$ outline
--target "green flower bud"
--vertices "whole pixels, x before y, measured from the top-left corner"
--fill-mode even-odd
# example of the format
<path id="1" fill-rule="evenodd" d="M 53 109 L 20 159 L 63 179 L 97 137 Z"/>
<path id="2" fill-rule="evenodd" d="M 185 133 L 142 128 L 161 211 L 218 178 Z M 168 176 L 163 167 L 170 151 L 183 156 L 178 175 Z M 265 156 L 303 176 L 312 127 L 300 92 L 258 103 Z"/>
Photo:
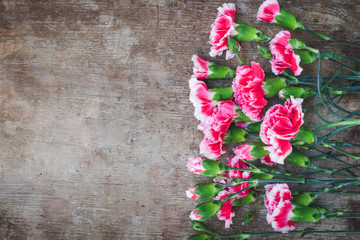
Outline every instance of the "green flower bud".
<path id="1" fill-rule="evenodd" d="M 195 212 L 195 215 L 200 216 L 202 217 L 197 221 L 205 221 L 217 213 L 220 209 L 222 205 L 222 202 L 217 200 L 214 200 L 210 201 L 198 204 L 193 212 Z"/>
<path id="2" fill-rule="evenodd" d="M 212 62 L 211 63 L 208 67 L 208 69 L 213 73 L 211 73 L 206 77 L 209 79 L 231 79 L 235 77 L 236 71 L 227 66 L 219 65 Z"/>
<path id="3" fill-rule="evenodd" d="M 306 206 L 307 206 L 314 202 L 316 198 L 318 195 L 316 193 L 312 192 L 303 192 L 299 193 L 293 193 L 293 198 L 291 200 L 292 203 L 296 204 L 300 204 Z"/>
<path id="4" fill-rule="evenodd" d="M 213 235 L 215 234 L 206 228 L 205 227 L 201 222 L 197 221 L 190 221 L 190 224 L 193 229 L 198 231 L 202 231 L 207 233 L 211 235 Z"/>
<path id="5" fill-rule="evenodd" d="M 302 65 L 306 64 L 310 64 L 314 62 L 318 59 L 318 55 L 316 53 L 305 50 L 301 50 L 293 49 L 292 51 L 296 54 L 300 56 L 301 61 L 300 64 Z"/>
<path id="6" fill-rule="evenodd" d="M 205 233 L 199 233 L 201 234 L 196 234 L 191 236 L 188 238 L 186 239 L 189 240 L 211 240 L 213 239 L 212 236 Z"/>
<path id="7" fill-rule="evenodd" d="M 254 42 L 258 42 L 265 39 L 266 38 L 263 33 L 263 32 L 258 29 L 247 24 L 243 22 L 240 22 L 235 28 L 235 29 L 237 32 L 237 34 L 233 37 L 237 40 L 240 41 L 244 41 L 248 42 L 252 41 Z"/>
<path id="8" fill-rule="evenodd" d="M 232 97 L 233 91 L 232 87 L 226 87 L 222 88 L 216 88 L 210 89 L 210 91 L 215 93 L 213 97 L 212 96 L 212 100 L 217 101 L 223 101 L 230 100 Z"/>
<path id="9" fill-rule="evenodd" d="M 263 173 L 253 173 L 252 175 L 252 179 L 272 179 L 274 176 L 275 175 Z M 259 169 L 265 172 L 268 171 L 266 168 L 259 167 Z M 271 173 L 276 173 L 276 170 L 275 169 L 271 169 L 270 172 Z"/>
<path id="10" fill-rule="evenodd" d="M 195 200 L 202 201 L 208 200 L 210 199 L 217 195 L 223 188 L 223 185 L 219 183 L 210 183 L 202 184 L 200 183 L 195 185 L 196 187 L 196 188 L 193 192 L 200 196 Z"/>
<path id="11" fill-rule="evenodd" d="M 302 167 L 306 168 L 312 165 L 309 158 L 305 155 L 294 148 L 293 149 L 290 155 L 287 156 L 284 161 L 291 164 Z"/>
<path id="12" fill-rule="evenodd" d="M 274 18 L 276 20 L 276 24 L 284 27 L 289 28 L 293 30 L 303 30 L 304 28 L 304 27 L 300 20 L 299 20 L 293 15 L 289 12 L 283 9 L 280 9 L 280 13 L 279 15 L 275 15 Z"/>
<path id="13" fill-rule="evenodd" d="M 200 172 L 200 175 L 208 176 L 212 176 L 220 174 L 224 172 L 226 168 L 224 164 L 219 161 L 208 160 L 206 159 L 201 162 L 202 167 L 203 166 L 205 170 L 206 171 Z"/>
<path id="14" fill-rule="evenodd" d="M 299 131 L 296 135 L 296 137 L 292 140 L 297 141 L 299 141 L 304 142 L 310 144 L 314 142 L 314 135 L 315 133 L 309 128 L 303 125 L 302 125 L 299 130 Z"/>
<path id="15" fill-rule="evenodd" d="M 294 47 L 296 49 L 306 49 L 307 47 L 307 46 L 303 41 L 296 39 L 288 39 L 288 43 L 290 43 L 292 47 Z"/>
<path id="16" fill-rule="evenodd" d="M 264 82 L 263 88 L 265 91 L 265 97 L 268 98 L 272 97 L 278 94 L 280 90 L 287 86 L 287 82 L 285 78 L 276 77 L 272 78 L 265 77 Z"/>
<path id="17" fill-rule="evenodd" d="M 249 191 L 248 195 L 247 195 L 244 197 L 237 199 L 233 200 L 233 206 L 241 206 L 250 204 L 256 201 L 259 198 L 260 194 L 254 191 Z"/>
<path id="18" fill-rule="evenodd" d="M 263 148 L 266 146 L 264 143 L 260 142 L 252 142 L 247 144 L 253 147 L 250 152 L 250 155 L 254 157 L 254 159 L 252 159 L 252 161 L 266 156 L 269 155 L 269 152 Z"/>
<path id="19" fill-rule="evenodd" d="M 307 206 L 294 204 L 294 207 L 292 211 L 293 215 L 291 218 L 292 221 L 301 222 L 316 222 L 325 217 L 329 212 L 328 210 L 322 207 L 318 206 Z"/>
<path id="20" fill-rule="evenodd" d="M 234 54 L 238 52 L 239 48 L 239 45 L 236 39 L 229 37 L 228 38 L 227 45 L 230 52 Z"/>
<path id="21" fill-rule="evenodd" d="M 257 122 L 253 123 L 250 123 L 246 126 L 246 130 L 251 133 L 258 133 L 260 132 L 261 122 Z"/>
<path id="22" fill-rule="evenodd" d="M 259 52 L 263 58 L 268 60 L 272 59 L 272 55 L 269 49 L 258 45 L 258 50 Z"/>
<path id="23" fill-rule="evenodd" d="M 291 95 L 292 96 L 295 98 L 301 98 L 305 99 L 305 98 L 313 96 L 315 94 L 314 90 L 308 87 L 298 87 L 290 86 L 292 87 L 287 87 L 282 89 L 279 93 L 279 97 L 283 99 L 289 99 Z"/>
<path id="24" fill-rule="evenodd" d="M 226 137 L 224 138 L 224 142 L 225 144 L 232 143 L 237 143 L 245 141 L 248 137 L 248 132 L 244 129 L 236 126 L 232 124 L 229 128 L 226 133 Z"/>

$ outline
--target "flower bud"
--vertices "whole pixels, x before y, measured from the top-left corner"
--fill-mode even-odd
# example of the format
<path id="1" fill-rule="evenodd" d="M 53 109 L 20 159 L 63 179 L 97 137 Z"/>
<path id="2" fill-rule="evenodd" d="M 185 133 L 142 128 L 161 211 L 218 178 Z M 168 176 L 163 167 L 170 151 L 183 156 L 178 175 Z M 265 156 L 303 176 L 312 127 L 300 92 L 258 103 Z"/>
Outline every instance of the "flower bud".
<path id="1" fill-rule="evenodd" d="M 214 93 L 215 93 L 212 98 L 212 100 L 219 102 L 219 101 L 223 101 L 230 100 L 232 97 L 233 92 L 232 87 L 226 87 L 222 88 L 214 88 L 209 90 Z"/>
<path id="2" fill-rule="evenodd" d="M 299 132 L 298 132 L 293 140 L 296 141 L 304 142 L 310 144 L 314 142 L 314 135 L 315 133 L 309 128 L 303 125 L 299 128 Z"/>
<path id="3" fill-rule="evenodd" d="M 213 200 L 211 201 L 210 201 L 198 204 L 195 208 L 190 215 L 190 219 L 200 221 L 205 221 L 214 215 L 220 210 L 222 203 L 221 201 L 217 200 Z"/>
<path id="4" fill-rule="evenodd" d="M 247 144 L 253 147 L 250 152 L 250 155 L 254 157 L 253 161 L 254 160 L 267 156 L 268 154 L 269 156 L 269 152 L 263 148 L 266 146 L 264 143 L 260 142 L 252 142 Z"/>
<path id="5" fill-rule="evenodd" d="M 190 172 L 201 175 L 207 176 L 211 176 L 220 174 L 225 171 L 225 165 L 223 164 L 219 161 L 215 161 L 206 159 L 199 157 L 192 157 L 194 158 L 189 158 L 187 165 L 187 169 L 188 168 Z"/>
<path id="6" fill-rule="evenodd" d="M 297 150 L 293 148 L 292 152 L 285 158 L 285 162 L 298 166 L 306 168 L 312 165 L 309 158 L 305 155 Z"/>
<path id="7" fill-rule="evenodd" d="M 211 63 L 208 67 L 209 69 L 212 73 L 207 76 L 208 79 L 232 79 L 235 75 L 236 71 L 227 66 L 220 65 L 213 63 Z"/>
<path id="8" fill-rule="evenodd" d="M 233 38 L 229 37 L 228 36 L 227 45 L 230 52 L 236 54 L 239 50 L 240 47 L 238 41 Z"/>
<path id="9" fill-rule="evenodd" d="M 201 58 L 196 55 L 193 55 L 192 60 L 194 64 L 193 70 L 194 76 L 197 79 L 229 79 L 234 77 L 235 75 L 235 70 L 231 69 L 230 67 L 216 64 L 212 62 L 207 61 Z"/>
<path id="10" fill-rule="evenodd" d="M 248 42 L 252 41 L 254 42 L 258 42 L 267 38 L 268 37 L 264 36 L 263 32 L 258 29 L 247 24 L 243 22 L 240 22 L 235 28 L 235 29 L 237 32 L 237 34 L 233 37 L 237 40 L 240 41 L 244 41 Z"/>
<path id="11" fill-rule="evenodd" d="M 266 98 L 270 98 L 278 94 L 280 90 L 287 86 L 287 82 L 285 78 L 276 77 L 272 78 L 266 77 L 264 81 L 263 89 L 264 89 Z"/>
<path id="12" fill-rule="evenodd" d="M 273 174 L 261 173 L 253 173 L 252 175 L 252 179 L 271 179 L 275 176 Z M 259 169 L 265 172 L 268 171 L 266 168 L 259 167 Z M 271 173 L 276 173 L 276 170 L 275 169 L 271 169 L 270 172 Z"/>
<path id="13" fill-rule="evenodd" d="M 212 236 L 205 233 L 199 233 L 201 234 L 196 234 L 191 236 L 188 238 L 186 239 L 189 240 L 211 240 L 213 239 Z"/>
<path id="14" fill-rule="evenodd" d="M 200 184 L 196 184 L 195 187 L 191 188 L 188 190 L 187 191 L 188 197 L 192 193 L 194 197 L 191 198 L 198 200 L 199 201 L 203 201 L 208 200 L 212 198 L 218 194 L 223 188 L 223 185 L 218 183 L 208 183 L 204 184 L 198 183 Z"/>
<path id="15" fill-rule="evenodd" d="M 261 55 L 264 59 L 268 60 L 272 59 L 272 55 L 269 49 L 258 45 L 258 50 Z"/>
<path id="16" fill-rule="evenodd" d="M 279 97 L 283 99 L 289 99 L 291 95 L 292 96 L 295 98 L 302 98 L 304 99 L 312 96 L 315 94 L 314 90 L 308 87 L 298 87 L 290 86 L 292 87 L 287 87 L 282 89 L 279 93 Z"/>
<path id="17" fill-rule="evenodd" d="M 202 231 L 208 233 L 208 234 L 213 235 L 213 232 L 209 231 L 211 230 L 206 229 L 204 225 L 200 222 L 196 221 L 190 221 L 190 224 L 193 229 L 198 231 Z"/>
<path id="18" fill-rule="evenodd" d="M 318 194 L 317 194 L 313 192 L 302 192 L 298 193 L 294 193 L 292 198 L 291 201 L 294 204 L 300 204 L 304 206 L 307 206 L 314 202 Z"/>
<path id="19" fill-rule="evenodd" d="M 238 127 L 242 128 L 246 130 L 251 133 L 259 133 L 260 131 L 261 122 L 253 122 L 255 123 L 249 122 L 235 122 L 235 126 Z"/>
<path id="20" fill-rule="evenodd" d="M 293 30 L 303 30 L 304 28 L 304 27 L 301 21 L 299 20 L 293 15 L 289 12 L 283 9 L 280 9 L 280 14 L 278 15 L 274 15 L 274 18 L 276 22 L 276 24 L 284 27 L 289 28 Z"/>
<path id="21" fill-rule="evenodd" d="M 249 191 L 249 192 L 246 196 L 239 198 L 234 199 L 233 202 L 233 206 L 241 206 L 250 204 L 256 201 L 259 197 L 260 196 L 258 192 L 253 191 Z"/>
<path id="22" fill-rule="evenodd" d="M 301 61 L 300 62 L 301 65 L 308 64 L 310 64 L 314 62 L 318 59 L 318 55 L 316 53 L 305 50 L 303 50 L 293 49 L 292 51 L 299 56 L 300 56 Z"/>
<path id="23" fill-rule="evenodd" d="M 293 204 L 294 208 L 292 210 L 293 217 L 289 218 L 293 221 L 302 222 L 316 222 L 323 218 L 325 215 L 329 213 L 330 212 L 326 209 L 322 207 L 318 206 L 306 206 L 299 204 Z"/>
<path id="24" fill-rule="evenodd" d="M 226 135 L 224 139 L 224 143 L 226 144 L 231 143 L 237 143 L 245 141 L 248 137 L 248 133 L 245 129 L 237 127 L 234 125 L 230 125 L 229 129 L 227 130 Z"/>

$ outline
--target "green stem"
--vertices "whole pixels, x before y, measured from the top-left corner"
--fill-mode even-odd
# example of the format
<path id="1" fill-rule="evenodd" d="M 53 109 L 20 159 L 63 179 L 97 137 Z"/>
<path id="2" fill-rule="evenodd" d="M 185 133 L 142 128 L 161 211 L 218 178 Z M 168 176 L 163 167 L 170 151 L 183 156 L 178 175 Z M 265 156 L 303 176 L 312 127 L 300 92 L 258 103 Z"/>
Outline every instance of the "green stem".
<path id="1" fill-rule="evenodd" d="M 341 126 L 355 126 L 360 124 L 360 119 L 354 119 L 350 120 L 342 121 L 338 122 L 334 122 L 322 125 L 314 126 L 308 126 L 311 128 L 315 128 L 317 130 L 322 130 L 334 127 Z"/>
<path id="2" fill-rule="evenodd" d="M 235 54 L 237 58 L 237 60 L 238 60 L 240 65 L 244 65 L 244 62 L 240 57 L 238 53 L 239 52 L 235 53 Z"/>
<path id="3" fill-rule="evenodd" d="M 317 36 L 325 40 L 331 41 L 339 43 L 348 45 L 353 46 L 360 48 L 360 45 L 346 41 L 342 40 L 334 39 L 326 35 L 318 33 L 309 29 L 305 27 L 303 29 L 308 32 Z"/>

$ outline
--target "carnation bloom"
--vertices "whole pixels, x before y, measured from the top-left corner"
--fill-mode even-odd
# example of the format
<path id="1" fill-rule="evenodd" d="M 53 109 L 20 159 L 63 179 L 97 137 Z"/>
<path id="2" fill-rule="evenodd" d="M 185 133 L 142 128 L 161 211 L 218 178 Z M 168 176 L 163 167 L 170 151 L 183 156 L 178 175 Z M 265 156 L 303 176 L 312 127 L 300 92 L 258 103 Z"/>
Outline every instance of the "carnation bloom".
<path id="1" fill-rule="evenodd" d="M 231 199 L 227 199 L 223 204 L 220 210 L 217 214 L 218 219 L 220 220 L 224 220 L 225 222 L 225 228 L 229 228 L 232 223 L 232 219 L 235 215 L 235 213 L 232 207 L 233 207 L 233 200 Z"/>
<path id="2" fill-rule="evenodd" d="M 280 7 L 277 1 L 278 0 L 266 0 L 260 7 L 257 14 L 257 19 L 260 20 L 271 23 L 275 23 L 276 21 L 274 17 L 276 15 L 280 15 Z"/>
<path id="3" fill-rule="evenodd" d="M 234 92 L 235 100 L 239 105 L 242 110 L 251 120 L 256 121 L 260 121 L 263 119 L 264 115 L 262 111 L 267 102 L 264 96 L 265 92 L 263 88 L 265 75 L 259 64 L 255 62 L 251 62 L 251 66 L 246 65 L 244 66 L 239 66 L 237 69 L 236 77 L 234 78 L 232 87 Z"/>
<path id="4" fill-rule="evenodd" d="M 190 219 L 196 221 L 202 218 L 202 216 L 200 215 L 196 215 L 196 214 L 198 210 L 199 209 L 196 209 L 192 211 L 190 215 Z"/>
<path id="5" fill-rule="evenodd" d="M 275 164 L 276 163 L 272 161 L 269 155 L 266 156 L 260 159 L 262 161 L 260 162 L 266 165 L 271 166 Z"/>
<path id="6" fill-rule="evenodd" d="M 228 38 L 233 36 L 237 33 L 235 29 L 236 25 L 234 21 L 235 15 L 235 5 L 231 3 L 227 4 L 226 3 L 222 5 L 224 6 L 218 8 L 218 15 L 216 21 L 212 25 L 212 29 L 210 35 L 210 39 L 209 43 L 212 45 L 211 50 L 209 54 L 213 57 L 222 55 L 223 51 L 227 49 L 226 56 L 226 60 L 233 58 L 234 54 L 229 51 L 227 46 Z"/>
<path id="7" fill-rule="evenodd" d="M 209 62 L 201 58 L 196 55 L 193 55 L 192 60 L 194 64 L 193 71 L 195 78 L 200 79 L 206 79 L 212 72 L 209 68 L 209 67 L 211 64 L 211 62 Z"/>
<path id="8" fill-rule="evenodd" d="M 271 224 L 274 229 L 283 233 L 286 233 L 290 231 L 295 229 L 295 224 L 289 219 L 293 216 L 292 209 L 294 208 L 290 200 L 292 198 L 291 193 L 287 184 L 273 184 L 265 186 L 266 192 L 266 197 L 264 201 L 266 207 L 268 212 L 267 215 L 267 220 L 269 224 Z"/>
<path id="9" fill-rule="evenodd" d="M 187 190 L 186 189 L 186 194 L 188 198 L 197 199 L 201 196 L 199 195 L 194 193 L 195 189 L 199 186 L 196 186 L 192 187 Z"/>
<path id="10" fill-rule="evenodd" d="M 201 174 L 199 173 L 203 172 L 207 170 L 201 164 L 204 159 L 205 158 L 199 157 L 193 157 L 189 158 L 187 163 L 187 167 L 189 171 L 196 174 Z"/>
<path id="11" fill-rule="evenodd" d="M 199 81 L 194 77 L 192 77 L 189 81 L 190 92 L 190 96 L 189 98 L 195 108 L 195 110 L 194 114 L 197 119 L 203 122 L 207 117 L 212 115 L 213 114 L 213 110 L 216 105 L 216 102 L 212 100 L 213 95 L 216 93 L 210 92 L 205 83 L 201 81 Z"/>
<path id="12" fill-rule="evenodd" d="M 282 73 L 285 69 L 289 68 L 293 71 L 296 76 L 301 74 L 302 70 L 303 70 L 300 66 L 300 60 L 301 62 L 300 56 L 296 54 L 292 51 L 293 47 L 288 41 L 291 37 L 290 32 L 286 31 L 280 31 L 274 38 L 270 43 L 270 49 L 273 56 L 272 60 L 270 60 L 271 66 L 272 64 L 272 69 L 273 73 L 277 75 Z"/>
<path id="13" fill-rule="evenodd" d="M 245 160 L 252 160 L 254 158 L 250 153 L 250 152 L 253 148 L 253 146 L 247 144 L 243 144 L 239 146 L 234 150 L 235 155 L 240 159 Z"/>
<path id="14" fill-rule="evenodd" d="M 269 146 L 265 147 L 264 149 L 269 151 L 271 160 L 274 162 L 282 164 L 284 163 L 284 159 L 292 152 L 292 147 L 290 143 L 290 140 L 295 137 L 299 130 L 300 126 L 304 123 L 302 109 L 301 104 L 304 99 L 290 97 L 292 99 L 288 99 L 285 103 L 285 107 L 279 104 L 273 106 L 266 112 L 265 117 L 262 124 L 261 123 L 260 136 L 262 141 Z"/>

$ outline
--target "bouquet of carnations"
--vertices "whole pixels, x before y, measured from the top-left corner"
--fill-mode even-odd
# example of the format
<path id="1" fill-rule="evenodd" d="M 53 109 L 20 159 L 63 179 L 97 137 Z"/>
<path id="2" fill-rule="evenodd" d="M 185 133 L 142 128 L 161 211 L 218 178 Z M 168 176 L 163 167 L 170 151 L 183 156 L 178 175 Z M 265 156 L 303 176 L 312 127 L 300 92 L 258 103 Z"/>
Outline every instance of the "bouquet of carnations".
<path id="1" fill-rule="evenodd" d="M 335 140 L 336 134 L 346 129 L 360 125 L 360 109 L 348 109 L 340 102 L 346 94 L 360 94 L 360 72 L 356 68 L 360 58 L 352 58 L 310 47 L 300 40 L 293 38 L 288 30 L 281 31 L 274 36 L 268 36 L 262 31 L 244 22 L 235 22 L 235 5 L 230 3 L 219 6 L 217 17 L 210 32 L 211 57 L 221 56 L 225 50 L 227 60 L 236 57 L 239 63 L 236 69 L 205 60 L 196 55 L 191 58 L 194 63 L 193 75 L 189 81 L 190 99 L 195 109 L 194 115 L 200 122 L 197 129 L 203 132 L 204 138 L 200 144 L 200 156 L 188 158 L 187 169 L 193 173 L 212 178 L 210 182 L 197 184 L 186 191 L 187 196 L 200 202 L 190 214 L 191 226 L 200 233 L 191 236 L 187 239 L 198 240 L 229 238 L 245 239 L 256 236 L 287 234 L 360 233 L 360 231 L 323 231 L 319 229 L 312 229 L 295 230 L 297 222 L 310 222 L 315 223 L 325 218 L 360 218 L 360 212 L 348 212 L 319 205 L 316 200 L 319 195 L 328 194 L 360 194 L 356 190 L 360 183 L 360 154 L 355 151 L 360 145 Z M 253 203 L 254 209 L 245 213 L 242 224 L 246 224 L 253 220 L 257 210 L 263 206 L 267 209 L 266 222 L 272 226 L 274 232 L 248 232 L 220 235 L 207 228 L 201 223 L 216 215 L 219 220 L 225 221 L 225 228 L 230 228 L 236 209 Z M 281 9 L 277 0 L 266 0 L 259 8 L 257 15 L 258 20 L 276 24 L 293 31 L 307 31 L 325 40 L 360 48 L 357 44 L 335 39 L 308 29 L 301 21 L 288 11 Z M 240 42 L 255 42 L 260 55 L 271 64 L 272 74 L 265 73 L 258 62 L 244 63 L 239 54 L 241 48 Z M 208 89 L 204 79 L 226 79 L 233 84 L 230 87 Z M 321 66 L 323 61 L 330 61 L 337 66 L 332 76 L 323 76 Z M 220 158 L 225 153 L 225 144 L 237 144 L 226 164 Z M 311 113 L 323 124 L 310 126 L 303 121 L 306 113 Z M 300 75 L 307 64 L 317 64 L 317 70 L 315 75 Z M 303 170 L 295 172 L 279 171 L 276 166 L 288 164 Z M 278 96 L 285 103 L 269 106 L 267 101 Z M 321 113 L 320 109 L 325 109 L 327 114 L 339 120 L 334 122 Z M 336 164 L 327 164 L 334 167 L 320 167 L 321 161 L 336 162 Z M 308 99 L 314 103 L 305 109 L 302 103 Z"/>

